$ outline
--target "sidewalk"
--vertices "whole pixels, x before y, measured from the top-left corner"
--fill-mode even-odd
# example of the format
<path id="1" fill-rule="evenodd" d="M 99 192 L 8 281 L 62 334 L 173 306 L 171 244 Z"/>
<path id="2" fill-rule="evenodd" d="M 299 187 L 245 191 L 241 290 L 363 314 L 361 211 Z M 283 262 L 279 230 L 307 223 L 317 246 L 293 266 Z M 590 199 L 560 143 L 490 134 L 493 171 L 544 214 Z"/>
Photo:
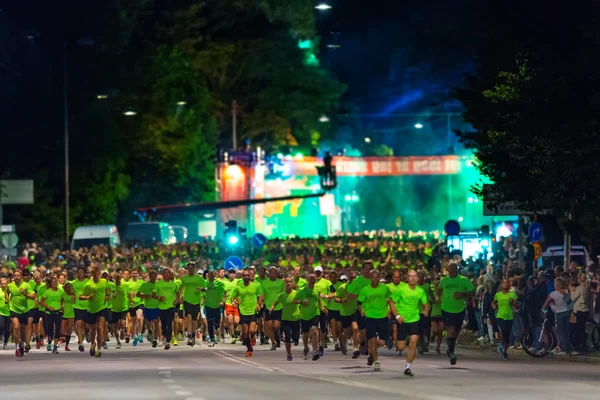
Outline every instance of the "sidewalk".
<path id="1" fill-rule="evenodd" d="M 531 360 L 542 359 L 566 362 L 600 364 L 600 351 L 590 346 L 588 355 L 582 356 L 558 355 L 550 354 L 542 358 L 535 358 L 530 356 L 521 349 L 509 349 L 508 352 L 510 358 L 515 359 L 526 359 Z M 496 353 L 496 346 L 482 344 L 476 341 L 477 337 L 470 332 L 465 332 L 463 331 L 459 337 L 457 346 L 469 349 L 479 351 L 483 354 L 492 354 Z"/>

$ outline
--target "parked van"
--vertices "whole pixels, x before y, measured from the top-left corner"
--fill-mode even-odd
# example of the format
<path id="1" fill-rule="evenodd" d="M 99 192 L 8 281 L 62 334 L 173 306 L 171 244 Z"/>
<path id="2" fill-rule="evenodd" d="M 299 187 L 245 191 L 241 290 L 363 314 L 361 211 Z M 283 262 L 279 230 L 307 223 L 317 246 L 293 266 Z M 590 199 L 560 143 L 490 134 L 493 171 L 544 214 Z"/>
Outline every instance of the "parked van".
<path id="1" fill-rule="evenodd" d="M 186 227 L 182 226 L 171 226 L 174 232 L 176 238 L 176 242 L 179 243 L 184 243 L 187 241 L 188 235 L 188 230 Z"/>
<path id="2" fill-rule="evenodd" d="M 121 242 L 118 230 L 115 225 L 99 225 L 97 226 L 87 226 L 79 227 L 76 229 L 72 239 L 71 250 L 78 250 L 82 248 L 90 248 L 97 245 L 103 245 L 111 247 L 115 247 L 119 246 Z"/>
<path id="3" fill-rule="evenodd" d="M 138 223 L 129 223 L 127 229 L 126 238 L 129 243 L 140 245 L 144 247 L 152 248 L 158 243 L 168 245 L 176 243 L 176 240 L 174 232 L 172 228 L 168 223 L 160 222 L 143 222 Z"/>

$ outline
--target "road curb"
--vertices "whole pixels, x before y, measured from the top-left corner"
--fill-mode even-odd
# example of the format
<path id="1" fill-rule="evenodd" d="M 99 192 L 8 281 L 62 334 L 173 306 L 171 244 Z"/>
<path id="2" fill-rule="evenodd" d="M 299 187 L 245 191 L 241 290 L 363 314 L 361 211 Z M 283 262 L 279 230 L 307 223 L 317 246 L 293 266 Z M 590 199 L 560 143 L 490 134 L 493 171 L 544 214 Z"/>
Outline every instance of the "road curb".
<path id="1" fill-rule="evenodd" d="M 549 354 L 548 356 L 541 358 L 542 359 L 552 360 L 558 362 L 570 362 L 579 363 L 600 364 L 600 357 L 596 356 L 580 356 L 558 355 Z M 513 349 L 509 349 L 508 352 L 509 356 L 514 359 L 528 359 L 535 360 L 536 358 L 530 356 L 522 350 Z M 460 346 L 468 349 L 481 352 L 482 354 L 489 353 L 495 353 L 494 349 L 488 348 L 484 348 L 473 346 Z"/>

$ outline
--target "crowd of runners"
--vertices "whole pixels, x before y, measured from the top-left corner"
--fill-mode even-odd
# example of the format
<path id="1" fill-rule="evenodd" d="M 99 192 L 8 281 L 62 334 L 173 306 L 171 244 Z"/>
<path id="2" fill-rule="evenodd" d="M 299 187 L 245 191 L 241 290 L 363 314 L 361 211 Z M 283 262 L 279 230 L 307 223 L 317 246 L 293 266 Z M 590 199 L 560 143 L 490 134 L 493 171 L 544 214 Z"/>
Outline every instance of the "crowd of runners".
<path id="1" fill-rule="evenodd" d="M 475 283 L 479 271 L 486 272 L 482 260 L 466 261 L 451 255 L 440 241 L 406 242 L 365 238 L 354 242 L 303 240 L 279 244 L 259 254 L 249 254 L 244 261 L 249 266 L 241 270 L 221 268 L 223 256 L 213 244 L 158 247 L 151 250 L 116 250 L 97 247 L 79 252 L 56 252 L 39 260 L 37 247 L 27 246 L 18 264 L 5 264 L 0 271 L 0 333 L 6 350 L 10 337 L 15 344 L 15 355 L 22 358 L 33 346 L 57 353 L 70 350 L 73 345 L 81 352 L 89 351 L 90 356 L 101 357 L 103 350 L 137 345 L 147 340 L 154 347 L 216 345 L 220 342 L 240 343 L 246 347 L 246 356 L 251 358 L 257 341 L 276 352 L 283 342 L 287 359 L 293 361 L 293 347 L 300 346 L 303 359 L 319 360 L 328 346 L 355 359 L 365 355 L 369 366 L 381 370 L 378 351 L 381 347 L 395 348 L 397 356 L 406 351 L 405 375 L 412 376 L 411 368 L 417 355 L 431 350 L 440 353 L 444 337 L 446 355 L 452 365 L 456 364 L 455 346 L 458 335 L 476 301 Z M 491 306 L 495 309 L 495 323 L 502 331 L 503 358 L 507 359 L 508 340 L 517 298 L 507 279 L 500 278 Z"/>

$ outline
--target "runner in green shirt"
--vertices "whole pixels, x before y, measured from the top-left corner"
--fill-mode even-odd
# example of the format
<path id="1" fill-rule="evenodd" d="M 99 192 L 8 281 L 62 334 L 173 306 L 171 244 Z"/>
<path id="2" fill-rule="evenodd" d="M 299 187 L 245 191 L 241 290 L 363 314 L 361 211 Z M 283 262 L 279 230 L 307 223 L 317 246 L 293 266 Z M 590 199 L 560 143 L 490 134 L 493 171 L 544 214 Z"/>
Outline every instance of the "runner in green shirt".
<path id="1" fill-rule="evenodd" d="M 491 307 L 497 310 L 496 319 L 497 324 L 501 332 L 502 336 L 501 352 L 505 361 L 508 361 L 507 352 L 509 344 L 510 334 L 512 330 L 513 320 L 513 307 L 518 298 L 517 293 L 510 291 L 510 286 L 508 278 L 501 281 L 501 290 L 495 294 Z"/>
<path id="2" fill-rule="evenodd" d="M 181 302 L 179 287 L 174 280 L 174 275 L 170 268 L 165 268 L 163 271 L 163 280 L 157 281 L 153 290 L 152 297 L 159 302 L 158 307 L 160 311 L 160 316 L 162 331 L 165 341 L 164 350 L 170 350 L 170 343 L 173 338 L 173 323 L 176 306 Z"/>
<path id="3" fill-rule="evenodd" d="M 353 343 L 354 354 L 356 354 L 356 359 L 359 355 L 359 335 L 358 326 L 355 319 L 357 309 L 356 304 L 358 299 L 350 299 L 348 296 L 348 288 L 356 277 L 356 273 L 354 271 L 350 271 L 347 276 L 343 274 L 340 278 L 343 284 L 336 290 L 335 297 L 336 302 L 340 303 L 340 318 L 342 326 L 342 333 L 341 348 L 342 354 L 347 355 L 347 339 L 352 337 Z"/>
<path id="4" fill-rule="evenodd" d="M 83 290 L 83 294 L 78 297 L 83 300 L 89 300 L 88 307 L 88 312 L 90 328 L 90 339 L 91 341 L 90 356 L 102 357 L 100 347 L 96 350 L 96 343 L 100 346 L 106 341 L 103 336 L 104 330 L 103 328 L 106 321 L 107 307 L 107 298 L 109 295 L 108 283 L 105 279 L 101 278 L 102 272 L 99 267 L 94 267 L 92 271 L 92 278 L 86 284 Z"/>
<path id="5" fill-rule="evenodd" d="M 10 336 L 12 335 L 8 332 L 10 324 L 10 310 L 9 303 L 6 299 L 8 282 L 8 278 L 0 278 L 0 317 L 2 324 L 0 324 L 2 328 L 1 332 L 3 337 L 3 350 L 7 350 L 8 342 Z"/>
<path id="6" fill-rule="evenodd" d="M 195 341 L 198 317 L 200 314 L 201 302 L 207 286 L 206 280 L 202 276 L 197 274 L 197 268 L 195 263 L 191 262 L 187 264 L 187 275 L 184 275 L 181 279 L 181 290 L 183 294 L 183 304 L 185 317 L 187 321 L 188 346 L 195 346 Z"/>
<path id="7" fill-rule="evenodd" d="M 328 313 L 328 317 L 332 330 L 332 338 L 334 342 L 334 347 L 335 351 L 340 351 L 341 349 L 340 343 L 342 335 L 342 325 L 340 313 L 341 308 L 341 304 L 335 301 L 336 293 L 339 288 L 343 283 L 338 280 L 338 274 L 336 270 L 332 270 L 329 275 L 329 279 L 331 284 L 329 290 L 329 295 L 327 295 L 328 301 L 327 305 Z"/>
<path id="8" fill-rule="evenodd" d="M 474 289 L 473 285 L 469 279 L 458 274 L 458 267 L 456 263 L 452 262 L 448 266 L 448 271 L 449 275 L 441 279 L 438 289 L 438 293 L 441 298 L 441 305 L 444 322 L 447 332 L 447 339 L 448 345 L 447 356 L 449 357 L 451 365 L 455 365 L 457 361 L 457 357 L 454 353 L 455 344 L 465 317 L 466 299 L 474 294 Z"/>
<path id="9" fill-rule="evenodd" d="M 40 303 L 45 307 L 48 312 L 47 319 L 47 329 L 48 341 L 53 343 L 53 347 L 52 354 L 58 354 L 58 343 L 61 334 L 62 316 L 64 308 L 64 297 L 65 293 L 63 289 L 59 287 L 59 281 L 57 277 L 53 276 L 51 279 L 51 286 L 45 291 Z"/>
<path id="10" fill-rule="evenodd" d="M 316 275 L 310 274 L 307 280 L 307 286 L 297 292 L 294 301 L 295 304 L 301 304 L 300 318 L 301 318 L 302 337 L 304 348 L 304 359 L 308 359 L 309 348 L 308 345 L 309 333 L 311 338 L 311 342 L 313 347 L 313 361 L 320 359 L 319 348 L 319 331 L 318 326 L 321 313 L 327 313 L 327 309 L 324 307 L 323 302 L 320 296 L 321 294 L 316 287 Z"/>
<path id="11" fill-rule="evenodd" d="M 215 270 L 209 270 L 206 291 L 204 298 L 204 303 L 210 343 L 209 342 L 209 347 L 214 347 L 217 343 L 217 338 L 214 331 L 219 329 L 221 318 L 221 310 L 225 303 L 226 292 L 225 285 L 222 280 L 215 279 Z"/>
<path id="12" fill-rule="evenodd" d="M 234 344 L 236 343 L 237 339 L 235 332 L 236 332 L 240 319 L 239 310 L 237 306 L 233 304 L 232 299 L 233 290 L 238 285 L 238 279 L 236 279 L 236 269 L 228 269 L 228 279 L 224 282 L 227 295 L 226 296 L 225 309 L 224 313 L 227 320 L 229 330 L 231 337 L 231 343 Z"/>
<path id="13" fill-rule="evenodd" d="M 78 341 L 78 350 L 81 352 L 85 351 L 83 343 L 85 330 L 89 320 L 87 308 L 89 304 L 88 300 L 84 300 L 80 297 L 83 293 L 83 291 L 89 279 L 85 277 L 86 268 L 82 266 L 77 268 L 77 276 L 75 280 L 71 281 L 76 298 L 74 306 L 75 322 L 75 328 Z"/>
<path id="14" fill-rule="evenodd" d="M 130 304 L 130 295 L 131 291 L 130 284 L 123 279 L 121 273 L 117 272 L 115 275 L 114 290 L 112 296 L 112 304 L 111 308 L 112 318 L 113 334 L 116 338 L 117 344 L 116 348 L 121 349 L 120 333 L 126 329 L 126 320 Z"/>
<path id="15" fill-rule="evenodd" d="M 133 346 L 137 345 L 138 342 L 143 343 L 142 333 L 141 335 L 144 320 L 143 303 L 143 299 L 137 296 L 137 294 L 144 282 L 137 268 L 131 270 L 131 280 L 124 279 L 129 283 L 131 291 L 130 298 L 131 299 L 130 306 L 130 318 L 131 316 L 130 324 L 128 329 L 130 334 L 125 339 L 127 344 L 129 341 L 129 336 L 133 337 Z"/>
<path id="16" fill-rule="evenodd" d="M 329 298 L 335 297 L 335 294 L 331 294 L 331 282 L 323 276 L 323 268 L 319 266 L 314 269 L 314 273 L 316 277 L 315 289 L 318 291 L 324 306 L 328 305 Z M 319 345 L 318 349 L 320 357 L 324 356 L 324 349 L 326 345 L 327 338 L 328 318 L 328 313 L 322 313 L 319 317 Z"/>
<path id="17" fill-rule="evenodd" d="M 74 305 L 76 301 L 76 295 L 73 289 L 73 286 L 71 282 L 66 282 L 63 289 L 65 293 L 63 299 L 64 299 L 63 322 L 63 332 L 65 335 L 65 351 L 70 351 L 69 346 L 72 330 L 73 332 L 74 320 L 75 316 L 74 309 Z"/>
<path id="18" fill-rule="evenodd" d="M 373 268 L 373 262 L 369 260 L 363 262 L 362 275 L 357 277 L 348 288 L 348 298 L 356 300 L 362 288 L 369 285 L 371 281 L 370 272 Z M 366 321 L 364 316 L 357 310 L 355 316 L 358 327 L 360 346 L 359 351 L 353 351 L 352 359 L 356 359 L 361 353 L 367 355 L 368 351 L 366 339 Z"/>
<path id="19" fill-rule="evenodd" d="M 284 292 L 285 286 L 283 280 L 277 278 L 278 276 L 278 271 L 276 267 L 271 267 L 268 274 L 268 278 L 261 283 L 263 293 L 261 299 L 266 309 L 264 313 L 264 330 L 266 335 L 270 338 L 272 346 L 271 351 L 276 350 L 277 347 L 280 347 L 280 340 L 279 329 L 282 318 L 282 307 L 280 304 L 271 311 L 271 307 L 275 302 L 279 295 Z"/>
<path id="20" fill-rule="evenodd" d="M 299 341 L 300 331 L 300 305 L 294 302 L 297 293 L 294 289 L 295 283 L 292 277 L 287 277 L 285 280 L 285 288 L 284 292 L 280 293 L 275 301 L 270 308 L 271 313 L 277 307 L 281 306 L 282 312 L 282 316 L 281 329 L 284 335 L 285 345 L 287 356 L 287 361 L 292 361 L 291 347 L 292 341 L 297 345 Z"/>
<path id="21" fill-rule="evenodd" d="M 398 269 L 394 269 L 392 276 L 392 282 L 387 284 L 391 291 L 393 296 L 396 291 L 407 285 L 405 282 L 402 282 L 402 272 Z M 394 341 L 397 336 L 397 325 L 394 321 L 392 324 L 392 341 Z M 401 353 L 397 348 L 396 351 L 396 356 L 399 357 Z"/>
<path id="22" fill-rule="evenodd" d="M 158 273 L 154 270 L 151 270 L 149 274 L 149 280 L 141 285 L 135 294 L 135 296 L 143 302 L 144 306 L 144 315 L 150 326 L 149 336 L 152 335 L 152 347 L 155 348 L 158 346 L 158 339 L 161 338 L 159 311 L 159 304 L 158 299 L 154 298 L 153 293 L 156 285 Z M 135 336 L 132 345 L 136 346 L 138 342 Z"/>
<path id="23" fill-rule="evenodd" d="M 25 337 L 28 319 L 27 316 L 27 299 L 37 299 L 37 296 L 30 286 L 22 280 L 22 272 L 16 269 L 13 273 L 13 281 L 7 285 L 7 289 L 5 293 L 5 302 L 8 302 L 12 321 L 12 334 L 13 340 L 17 346 L 15 353 L 16 357 L 21 357 L 25 354 L 24 343 L 29 340 Z"/>
<path id="24" fill-rule="evenodd" d="M 442 315 L 441 304 L 441 298 L 438 294 L 438 291 L 440 280 L 439 276 L 436 276 L 434 282 L 434 289 L 432 293 L 433 295 L 431 313 L 431 328 L 432 334 L 435 339 L 436 343 L 436 353 L 440 355 L 441 351 L 440 348 L 442 340 L 444 328 L 444 324 Z"/>
<path id="25" fill-rule="evenodd" d="M 262 294 L 262 286 L 257 282 L 251 282 L 252 276 L 251 268 L 245 268 L 242 273 L 243 283 L 237 284 L 233 290 L 232 296 L 233 304 L 238 305 L 240 314 L 240 323 L 242 331 L 243 341 L 247 348 L 246 357 L 251 357 L 256 340 L 255 338 L 257 321 L 256 312 L 262 309 L 262 304 L 259 300 Z"/>
<path id="26" fill-rule="evenodd" d="M 401 352 L 405 349 L 407 337 L 409 340 L 409 350 L 406 358 L 407 362 L 404 371 L 404 375 L 409 376 L 413 376 L 412 372 L 410 368 L 416 356 L 417 346 L 419 340 L 420 328 L 419 322 L 421 318 L 420 309 L 421 305 L 423 308 L 423 314 L 427 315 L 429 307 L 426 292 L 418 286 L 418 273 L 414 270 L 408 271 L 408 284 L 395 292 L 390 303 L 390 309 L 398 324 L 397 348 Z"/>
<path id="27" fill-rule="evenodd" d="M 26 331 L 26 337 L 31 338 L 34 328 L 33 326 L 36 315 L 39 315 L 36 308 L 36 301 L 31 299 L 27 299 L 28 305 L 28 321 Z M 27 269 L 22 270 L 23 277 L 23 281 L 27 283 L 31 288 L 35 293 L 37 289 L 37 282 L 31 278 L 31 272 Z M 29 339 L 25 345 L 25 351 L 26 353 L 30 351 Z M 39 321 L 39 317 L 36 323 L 36 328 L 38 328 Z M 38 343 L 39 339 L 36 334 L 36 343 Z"/>
<path id="28" fill-rule="evenodd" d="M 386 345 L 389 338 L 388 316 L 389 310 L 389 303 L 391 296 L 391 291 L 389 287 L 384 284 L 380 283 L 380 272 L 376 269 L 372 269 L 370 273 L 371 280 L 370 284 L 362 288 L 358 297 L 358 304 L 359 310 L 366 320 L 366 332 L 369 351 L 369 357 L 367 363 L 370 367 L 372 364 L 375 371 L 380 371 L 380 365 L 377 352 L 378 347 Z"/>

